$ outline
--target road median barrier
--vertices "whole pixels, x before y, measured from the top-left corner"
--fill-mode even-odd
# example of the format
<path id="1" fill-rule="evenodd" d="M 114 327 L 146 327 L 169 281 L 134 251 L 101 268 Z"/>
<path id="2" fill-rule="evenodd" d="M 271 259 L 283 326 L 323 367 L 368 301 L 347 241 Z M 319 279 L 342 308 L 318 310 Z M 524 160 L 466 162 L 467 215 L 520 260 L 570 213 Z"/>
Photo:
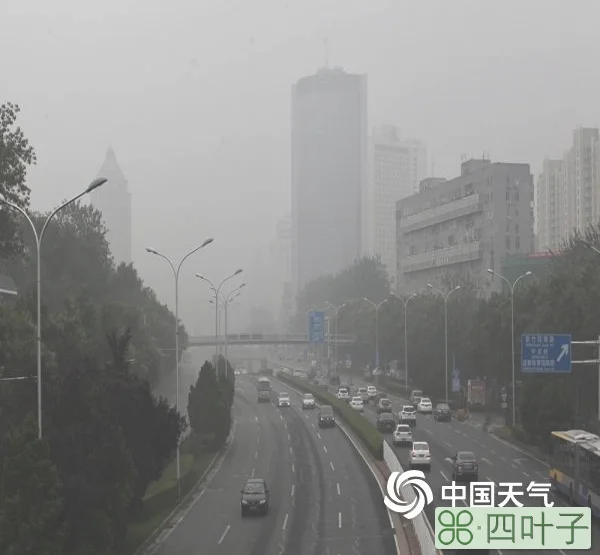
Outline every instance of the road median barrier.
<path id="1" fill-rule="evenodd" d="M 435 534 L 424 511 L 419 514 L 409 521 L 402 517 L 406 522 L 410 522 L 415 536 L 419 545 L 421 555 L 436 555 L 440 553 L 435 546 Z M 383 445 L 384 461 L 391 473 L 394 472 L 404 473 L 404 470 L 394 451 L 386 440 Z M 406 504 L 410 506 L 415 502 L 417 495 L 412 485 L 404 484 L 399 488 L 395 488 L 397 494 L 401 494 L 402 498 Z"/>
<path id="2" fill-rule="evenodd" d="M 353 432 L 377 460 L 383 460 L 383 439 L 381 435 L 371 423 L 353 409 L 344 401 L 339 400 L 333 395 L 321 387 L 312 384 L 305 380 L 293 377 L 280 372 L 276 375 L 278 380 L 307 393 L 311 393 L 320 403 L 332 406 L 335 412 L 350 428 Z"/>

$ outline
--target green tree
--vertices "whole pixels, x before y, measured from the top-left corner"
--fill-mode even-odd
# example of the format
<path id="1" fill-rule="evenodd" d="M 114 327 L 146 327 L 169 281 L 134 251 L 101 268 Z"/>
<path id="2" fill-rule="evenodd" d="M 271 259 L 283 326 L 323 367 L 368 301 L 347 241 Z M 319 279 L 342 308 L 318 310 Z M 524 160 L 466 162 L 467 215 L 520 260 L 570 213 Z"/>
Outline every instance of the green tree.
<path id="1" fill-rule="evenodd" d="M 30 190 L 26 183 L 26 177 L 29 166 L 36 163 L 36 154 L 20 127 L 15 127 L 17 115 L 20 111 L 19 105 L 8 102 L 0 105 L 0 196 L 24 209 L 29 205 L 30 195 Z M 3 210 L 0 219 L 0 256 L 11 257 L 20 251 L 19 228 L 18 222 L 23 218 L 16 210 Z"/>
<path id="2" fill-rule="evenodd" d="M 63 555 L 66 527 L 62 517 L 64 509 L 63 487 L 56 468 L 51 460 L 47 442 L 37 440 L 37 422 L 31 415 L 12 430 L 4 439 L 1 450 L 0 483 L 0 552 L 6 555 Z"/>

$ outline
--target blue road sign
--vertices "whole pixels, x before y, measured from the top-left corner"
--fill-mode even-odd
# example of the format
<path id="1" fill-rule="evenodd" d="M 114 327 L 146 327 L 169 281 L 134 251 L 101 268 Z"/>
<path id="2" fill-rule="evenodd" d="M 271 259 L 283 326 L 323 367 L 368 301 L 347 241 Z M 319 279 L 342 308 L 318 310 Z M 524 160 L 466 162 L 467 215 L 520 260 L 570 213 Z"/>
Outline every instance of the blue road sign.
<path id="1" fill-rule="evenodd" d="M 571 334 L 523 334 L 521 338 L 521 369 L 523 373 L 570 373 L 572 364 L 571 355 Z"/>
<path id="2" fill-rule="evenodd" d="M 309 343 L 325 343 L 325 312 L 321 311 L 311 311 L 309 314 Z"/>

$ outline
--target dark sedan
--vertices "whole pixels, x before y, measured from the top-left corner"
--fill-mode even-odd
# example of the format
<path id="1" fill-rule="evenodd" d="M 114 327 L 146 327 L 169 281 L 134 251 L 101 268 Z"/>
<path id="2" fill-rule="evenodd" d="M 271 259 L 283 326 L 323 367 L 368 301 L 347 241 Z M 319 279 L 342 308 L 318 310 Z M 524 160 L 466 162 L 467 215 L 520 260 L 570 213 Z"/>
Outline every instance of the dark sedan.
<path id="1" fill-rule="evenodd" d="M 381 413 L 377 418 L 377 430 L 381 432 L 387 433 L 391 433 L 395 431 L 396 427 L 396 422 L 392 413 Z"/>
<path id="2" fill-rule="evenodd" d="M 392 403 L 389 399 L 385 398 L 381 398 L 378 403 L 377 406 L 377 414 L 390 413 L 392 413 Z"/>
<path id="3" fill-rule="evenodd" d="M 250 513 L 254 513 L 266 515 L 269 510 L 269 491 L 266 482 L 262 479 L 257 478 L 253 479 L 249 479 L 241 491 L 241 516 L 244 517 Z"/>
<path id="4" fill-rule="evenodd" d="M 467 480 L 478 480 L 478 462 L 473 452 L 461 451 L 452 457 L 452 481 Z"/>
<path id="5" fill-rule="evenodd" d="M 433 412 L 433 416 L 436 421 L 451 421 L 451 415 L 450 408 L 447 404 L 443 403 L 438 403 Z"/>

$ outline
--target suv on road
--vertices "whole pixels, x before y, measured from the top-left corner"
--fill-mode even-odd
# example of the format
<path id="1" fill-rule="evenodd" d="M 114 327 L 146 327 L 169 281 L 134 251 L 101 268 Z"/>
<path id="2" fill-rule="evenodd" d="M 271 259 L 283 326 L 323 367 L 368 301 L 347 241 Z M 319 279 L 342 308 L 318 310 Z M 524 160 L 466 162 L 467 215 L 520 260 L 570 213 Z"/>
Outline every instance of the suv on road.
<path id="1" fill-rule="evenodd" d="M 378 414 L 387 413 L 392 413 L 392 403 L 389 399 L 385 398 L 381 398 L 383 399 L 380 399 L 377 405 L 377 412 Z"/>
<path id="2" fill-rule="evenodd" d="M 257 513 L 265 515 L 269 513 L 269 491 L 265 479 L 256 478 L 248 479 L 241 493 L 241 516 L 244 517 L 251 513 Z"/>
<path id="3" fill-rule="evenodd" d="M 393 414 L 389 413 L 382 413 L 377 416 L 377 430 L 384 433 L 390 433 L 394 431 L 396 427 L 396 423 Z"/>
<path id="4" fill-rule="evenodd" d="M 337 395 L 336 395 L 338 400 L 343 400 L 347 402 L 351 401 L 350 400 L 350 396 L 348 388 L 344 387 L 340 387 L 338 390 Z"/>
<path id="5" fill-rule="evenodd" d="M 320 428 L 329 427 L 335 427 L 335 418 L 333 408 L 329 405 L 323 405 L 319 407 L 318 419 L 318 423 Z"/>
<path id="6" fill-rule="evenodd" d="M 406 424 L 398 424 L 393 434 L 393 442 L 394 446 L 396 446 L 408 444 L 412 444 L 412 432 L 410 426 Z"/>
<path id="7" fill-rule="evenodd" d="M 470 480 L 478 480 L 478 462 L 473 452 L 461 451 L 452 457 L 452 481 L 458 481 L 463 479 Z"/>
<path id="8" fill-rule="evenodd" d="M 438 403 L 435 408 L 433 414 L 434 420 L 439 421 L 451 421 L 451 414 L 450 409 L 448 405 L 444 403 Z"/>
<path id="9" fill-rule="evenodd" d="M 375 400 L 377 396 L 377 390 L 375 386 L 371 385 L 370 384 L 367 388 L 367 393 L 369 401 L 370 400 Z"/>
<path id="10" fill-rule="evenodd" d="M 416 426 L 416 411 L 414 407 L 410 405 L 405 405 L 399 413 L 399 423 L 403 424 L 407 424 L 410 426 Z"/>
<path id="11" fill-rule="evenodd" d="M 278 394 L 277 406 L 280 407 L 290 407 L 291 405 L 289 394 L 286 392 L 282 392 Z"/>
<path id="12" fill-rule="evenodd" d="M 418 466 L 423 466 L 429 469 L 431 468 L 431 457 L 429 445 L 427 442 L 417 441 L 419 442 L 413 442 L 411 450 L 409 454 L 409 465 L 411 469 Z"/>
<path id="13" fill-rule="evenodd" d="M 368 403 L 369 399 L 369 396 L 368 391 L 366 387 L 359 387 L 357 392 L 357 396 L 361 397 L 362 400 L 364 404 Z"/>
<path id="14" fill-rule="evenodd" d="M 313 395 L 309 393 L 307 393 L 303 395 L 302 402 L 302 409 L 314 409 L 315 407 L 315 400 Z"/>

